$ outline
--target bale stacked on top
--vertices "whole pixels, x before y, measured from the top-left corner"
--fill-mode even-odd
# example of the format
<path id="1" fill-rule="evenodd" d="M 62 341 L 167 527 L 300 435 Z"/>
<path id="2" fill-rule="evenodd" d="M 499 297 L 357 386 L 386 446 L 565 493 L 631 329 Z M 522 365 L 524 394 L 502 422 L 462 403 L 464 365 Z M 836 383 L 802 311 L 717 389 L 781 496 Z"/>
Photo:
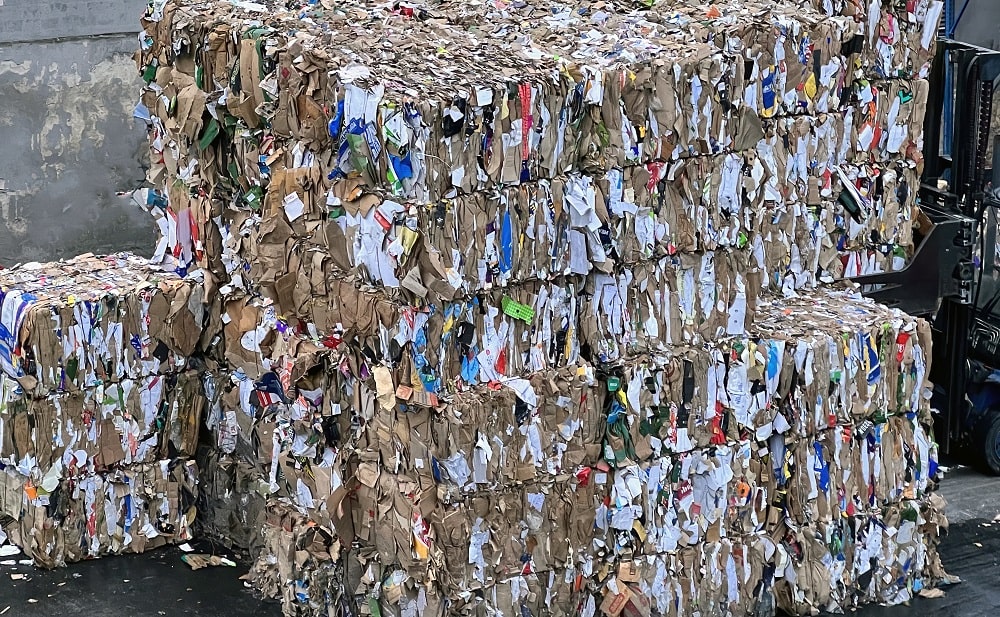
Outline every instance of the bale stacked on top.
<path id="1" fill-rule="evenodd" d="M 854 62 L 869 53 L 860 24 L 849 18 L 828 18 L 791 3 L 757 8 L 739 4 L 696 7 L 666 3 L 641 12 L 603 4 L 574 12 L 556 3 L 535 3 L 521 7 L 442 4 L 434 8 L 355 4 L 260 11 L 251 4 L 177 2 L 146 22 L 148 37 L 138 60 L 150 82 L 140 108 L 152 125 L 153 181 L 168 193 L 154 205 L 169 239 L 162 255 L 176 257 L 179 267 L 205 266 L 219 283 L 255 289 L 272 284 L 268 276 L 248 276 L 248 267 L 301 277 L 297 264 L 283 263 L 278 247 L 253 247 L 288 242 L 370 270 L 378 282 L 391 270 L 408 270 L 402 258 L 417 238 L 439 250 L 440 272 L 477 270 L 482 256 L 435 246 L 433 231 L 468 207 L 451 202 L 502 186 L 557 182 L 555 201 L 557 234 L 600 261 L 610 236 L 648 208 L 672 210 L 657 240 L 686 250 L 776 242 L 780 253 L 764 265 L 767 279 L 793 274 L 801 287 L 818 276 L 896 267 L 912 247 L 911 225 L 927 85 L 917 72 L 900 81 L 870 83 Z M 565 174 L 590 176 L 581 182 L 619 184 L 620 169 L 639 166 L 638 176 L 619 209 L 560 194 Z M 546 209 L 545 200 L 510 214 L 513 240 L 522 218 Z M 389 259 L 366 263 L 361 258 L 381 243 L 393 247 Z M 853 185 L 854 218 L 837 200 L 844 182 Z M 505 269 L 499 246 L 488 268 Z M 484 243 L 489 232 L 480 227 L 470 231 Z M 427 42 L 437 53 L 410 52 Z M 499 238 L 507 222 L 497 219 L 495 235 Z"/>

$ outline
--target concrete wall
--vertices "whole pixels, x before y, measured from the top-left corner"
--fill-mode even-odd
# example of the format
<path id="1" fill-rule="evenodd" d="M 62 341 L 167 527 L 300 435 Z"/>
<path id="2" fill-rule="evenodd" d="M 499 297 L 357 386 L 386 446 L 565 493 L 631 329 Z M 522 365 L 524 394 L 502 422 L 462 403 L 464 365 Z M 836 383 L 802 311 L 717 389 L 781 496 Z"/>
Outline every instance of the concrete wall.
<path id="1" fill-rule="evenodd" d="M 130 56 L 137 46 L 138 20 L 146 4 L 143 0 L 0 0 L 0 266 L 22 261 L 55 259 L 89 251 L 102 252 L 133 250 L 147 254 L 153 246 L 153 227 L 147 216 L 115 192 L 133 189 L 144 179 L 145 126 L 131 117 L 141 83 Z"/>
<path id="2" fill-rule="evenodd" d="M 954 39 L 992 49 L 1000 49 L 1000 0 L 968 0 L 967 5 L 955 30 Z M 955 7 L 956 13 L 961 10 L 967 0 L 955 0 Z"/>
<path id="3" fill-rule="evenodd" d="M 139 31 L 138 18 L 147 3 L 139 0 L 0 0 L 0 43 L 23 42 L 114 34 L 126 34 Z"/>

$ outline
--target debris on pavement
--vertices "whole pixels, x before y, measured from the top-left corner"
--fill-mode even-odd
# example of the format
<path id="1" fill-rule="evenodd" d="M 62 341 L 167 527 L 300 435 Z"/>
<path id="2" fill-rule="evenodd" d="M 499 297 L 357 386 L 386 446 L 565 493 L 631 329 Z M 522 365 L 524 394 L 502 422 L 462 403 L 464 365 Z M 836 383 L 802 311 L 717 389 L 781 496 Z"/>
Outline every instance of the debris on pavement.
<path id="1" fill-rule="evenodd" d="M 236 567 L 236 563 L 228 558 L 215 555 L 205 554 L 189 553 L 181 556 L 182 561 L 191 567 L 192 570 L 197 570 L 205 567 L 214 566 L 223 566 Z"/>

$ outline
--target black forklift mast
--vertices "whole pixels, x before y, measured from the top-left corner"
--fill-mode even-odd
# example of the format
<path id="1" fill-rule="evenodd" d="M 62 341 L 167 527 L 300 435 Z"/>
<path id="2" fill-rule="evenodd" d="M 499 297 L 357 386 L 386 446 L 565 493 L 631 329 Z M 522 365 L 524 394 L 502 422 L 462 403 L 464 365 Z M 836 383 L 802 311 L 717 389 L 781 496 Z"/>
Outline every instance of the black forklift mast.
<path id="1" fill-rule="evenodd" d="M 1000 186 L 986 173 L 991 166 L 994 174 L 1000 172 L 1000 166 L 987 163 L 994 85 L 1000 71 L 1000 52 L 945 39 L 938 42 L 937 55 L 929 80 L 930 87 L 925 118 L 924 149 L 925 166 L 918 197 L 920 207 L 928 220 L 917 235 L 919 244 L 907 267 L 899 271 L 853 278 L 867 296 L 912 314 L 926 317 L 932 322 L 934 339 L 931 378 L 935 385 L 935 406 L 941 411 L 936 420 L 935 436 L 943 453 L 948 454 L 961 445 L 968 430 L 969 405 L 966 394 L 970 372 L 970 340 L 976 339 L 978 347 L 993 340 L 994 351 L 1000 341 L 1000 330 L 987 319 L 977 319 L 986 250 L 985 212 L 989 208 L 1000 208 L 1000 202 L 987 193 L 988 185 Z M 942 133 L 949 96 L 954 107 L 952 157 L 942 155 Z M 946 66 L 955 75 L 953 92 L 947 87 Z M 978 263 L 974 253 L 978 243 Z M 991 256 L 995 245 L 990 243 Z"/>

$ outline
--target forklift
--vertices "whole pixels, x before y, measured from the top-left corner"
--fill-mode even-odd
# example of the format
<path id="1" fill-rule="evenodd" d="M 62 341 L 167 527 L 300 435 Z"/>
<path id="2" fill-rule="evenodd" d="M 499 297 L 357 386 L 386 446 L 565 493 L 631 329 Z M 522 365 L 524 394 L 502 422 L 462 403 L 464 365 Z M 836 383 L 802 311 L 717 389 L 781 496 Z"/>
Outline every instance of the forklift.
<path id="1" fill-rule="evenodd" d="M 935 434 L 941 453 L 993 475 L 1000 475 L 1000 234 L 1000 135 L 992 135 L 993 97 L 1000 71 L 1000 52 L 944 38 L 938 41 L 937 57 L 932 69 L 925 125 L 925 164 L 917 202 L 926 218 L 915 238 L 915 253 L 903 270 L 852 278 L 867 297 L 928 320 L 932 325 L 933 346 L 931 379 L 934 384 Z M 989 147 L 992 140 L 994 148 L 990 158 Z"/>

